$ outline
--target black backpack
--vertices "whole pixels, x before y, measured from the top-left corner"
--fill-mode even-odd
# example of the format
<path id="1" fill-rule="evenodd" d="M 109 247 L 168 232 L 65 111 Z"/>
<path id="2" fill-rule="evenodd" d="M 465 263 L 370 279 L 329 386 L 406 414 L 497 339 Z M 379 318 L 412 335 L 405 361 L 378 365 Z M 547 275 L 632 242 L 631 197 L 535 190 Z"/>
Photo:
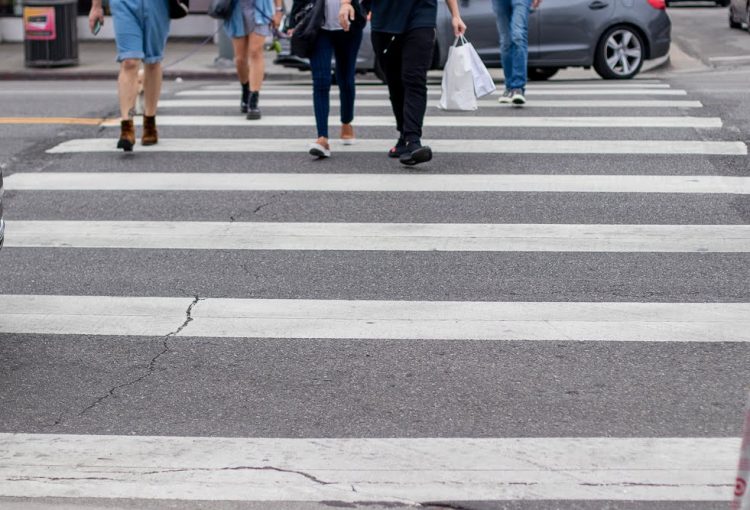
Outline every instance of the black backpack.
<path id="1" fill-rule="evenodd" d="M 302 58 L 309 58 L 314 50 L 315 42 L 324 20 L 325 12 L 325 0 L 312 0 L 304 5 L 299 11 L 294 13 L 294 17 L 293 21 L 294 31 L 291 38 L 291 53 Z"/>

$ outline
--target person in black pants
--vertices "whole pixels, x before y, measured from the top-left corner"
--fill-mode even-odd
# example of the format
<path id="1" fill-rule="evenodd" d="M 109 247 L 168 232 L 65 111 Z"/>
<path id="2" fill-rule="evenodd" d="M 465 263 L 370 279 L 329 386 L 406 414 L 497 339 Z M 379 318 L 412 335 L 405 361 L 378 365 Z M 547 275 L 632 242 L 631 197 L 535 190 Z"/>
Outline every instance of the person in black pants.
<path id="1" fill-rule="evenodd" d="M 432 65 L 437 19 L 437 0 L 364 0 L 362 6 L 372 14 L 372 43 L 378 62 L 386 76 L 392 108 L 396 119 L 399 139 L 388 155 L 399 159 L 402 164 L 413 165 L 432 160 L 431 148 L 421 144 L 423 122 L 427 104 L 427 72 Z M 460 16 L 457 0 L 445 0 L 451 14 L 455 36 L 463 35 L 467 28 Z M 356 16 L 350 0 L 342 0 L 339 16 L 342 27 L 347 30 Z"/>

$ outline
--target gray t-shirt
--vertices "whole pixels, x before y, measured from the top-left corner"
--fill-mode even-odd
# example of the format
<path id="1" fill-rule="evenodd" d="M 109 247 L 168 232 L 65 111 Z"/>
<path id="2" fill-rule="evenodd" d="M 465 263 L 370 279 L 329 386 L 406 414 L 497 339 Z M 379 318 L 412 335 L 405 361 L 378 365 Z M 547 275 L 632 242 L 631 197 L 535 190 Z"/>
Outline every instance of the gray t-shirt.
<path id="1" fill-rule="evenodd" d="M 341 0 L 326 0 L 325 4 L 325 19 L 322 28 L 326 30 L 334 31 L 343 29 L 338 19 L 338 15 L 340 10 L 341 4 Z"/>

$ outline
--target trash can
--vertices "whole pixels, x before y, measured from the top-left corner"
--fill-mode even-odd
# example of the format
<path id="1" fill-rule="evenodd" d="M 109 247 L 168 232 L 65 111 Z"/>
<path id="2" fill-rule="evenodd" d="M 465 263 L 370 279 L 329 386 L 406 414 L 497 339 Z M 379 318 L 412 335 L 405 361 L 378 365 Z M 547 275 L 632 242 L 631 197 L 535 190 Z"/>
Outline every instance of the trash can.
<path id="1" fill-rule="evenodd" d="M 25 66 L 30 67 L 48 67 L 71 66 L 78 64 L 77 11 L 77 0 L 23 0 L 23 16 L 25 51 Z"/>

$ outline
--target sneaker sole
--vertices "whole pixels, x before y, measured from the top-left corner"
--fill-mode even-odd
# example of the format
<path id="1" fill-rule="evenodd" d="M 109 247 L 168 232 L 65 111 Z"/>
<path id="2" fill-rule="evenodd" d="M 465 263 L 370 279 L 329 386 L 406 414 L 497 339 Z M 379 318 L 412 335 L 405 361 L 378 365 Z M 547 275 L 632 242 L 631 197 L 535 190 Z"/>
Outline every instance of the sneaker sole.
<path id="1" fill-rule="evenodd" d="M 343 139 L 342 137 L 341 141 L 342 145 L 346 146 L 350 146 L 355 144 L 356 139 L 352 138 Z"/>
<path id="2" fill-rule="evenodd" d="M 248 113 L 246 117 L 247 120 L 260 120 L 261 118 L 261 114 L 259 113 Z"/>
<path id="3" fill-rule="evenodd" d="M 330 151 L 329 153 L 325 153 L 325 152 L 317 148 L 312 148 L 309 150 L 309 154 L 314 157 L 321 158 L 329 158 L 330 156 Z"/>
<path id="4" fill-rule="evenodd" d="M 405 165 L 409 166 L 413 166 L 419 164 L 429 162 L 432 158 L 432 152 L 430 147 L 424 146 L 409 154 L 409 158 L 400 158 L 400 162 Z"/>
<path id="5" fill-rule="evenodd" d="M 526 104 L 526 100 L 522 100 L 518 99 L 520 100 L 514 100 L 512 101 L 512 105 L 518 107 L 524 106 Z"/>

